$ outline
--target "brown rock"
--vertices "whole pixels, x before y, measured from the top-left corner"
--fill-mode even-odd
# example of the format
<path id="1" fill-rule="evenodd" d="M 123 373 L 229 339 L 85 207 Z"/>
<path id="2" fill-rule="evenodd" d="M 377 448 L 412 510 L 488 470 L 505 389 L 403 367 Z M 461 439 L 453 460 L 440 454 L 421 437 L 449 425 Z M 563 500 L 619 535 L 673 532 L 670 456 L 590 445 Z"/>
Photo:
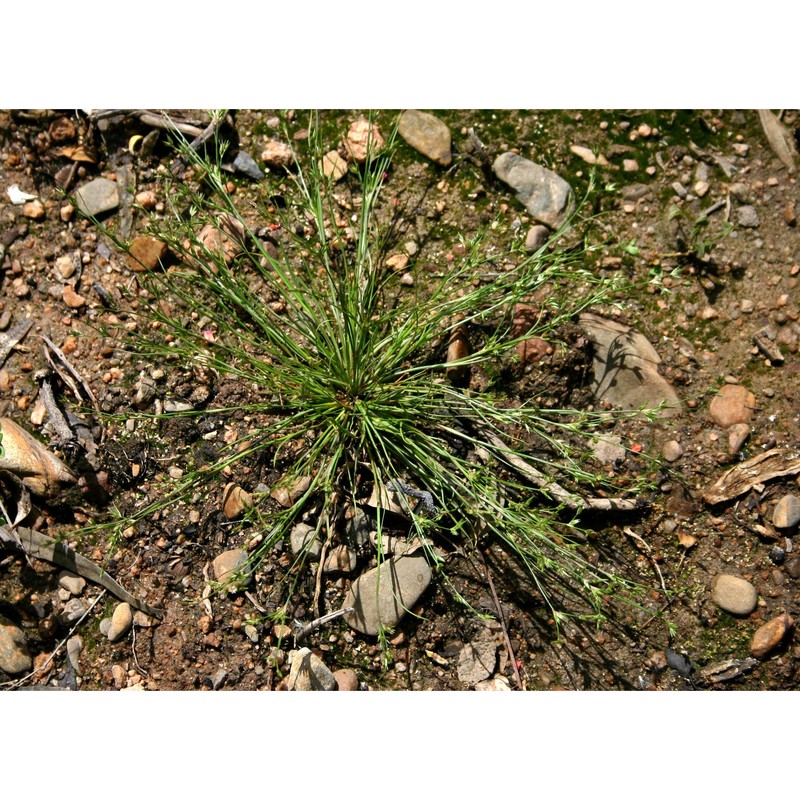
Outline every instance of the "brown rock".
<path id="1" fill-rule="evenodd" d="M 449 166 L 452 160 L 450 131 L 446 124 L 431 114 L 415 110 L 407 110 L 401 115 L 398 126 L 398 132 L 409 145 L 424 155 L 442 166 Z"/>
<path id="2" fill-rule="evenodd" d="M 764 658 L 777 647 L 792 630 L 794 626 L 794 620 L 786 612 L 779 616 L 761 625 L 755 633 L 751 642 L 750 651 L 753 657 L 760 659 Z"/>
<path id="3" fill-rule="evenodd" d="M 48 132 L 53 143 L 58 144 L 65 142 L 72 141 L 77 137 L 77 129 L 73 121 L 66 117 L 62 117 L 53 121 L 50 126 Z"/>
<path id="4" fill-rule="evenodd" d="M 357 555 L 355 551 L 345 545 L 339 545 L 332 548 L 326 558 L 323 568 L 324 572 L 329 573 L 339 573 L 350 574 L 355 570 L 357 563 Z"/>
<path id="5" fill-rule="evenodd" d="M 146 235 L 138 235 L 132 242 L 128 254 L 128 262 L 131 269 L 135 271 L 149 271 L 155 269 L 158 265 L 160 260 L 164 258 L 168 249 L 167 245 L 163 242 Z"/>
<path id="6" fill-rule="evenodd" d="M 346 668 L 333 671 L 333 675 L 336 681 L 338 687 L 338 691 L 357 691 L 359 688 L 359 681 L 356 673 L 353 669 Z"/>
<path id="7" fill-rule="evenodd" d="M 21 214 L 29 219 L 36 220 L 42 219 L 45 215 L 45 208 L 41 201 L 37 199 L 24 204 L 21 209 Z"/>
<path id="8" fill-rule="evenodd" d="M 243 513 L 245 509 L 252 506 L 252 496 L 236 484 L 230 483 L 226 485 L 223 495 L 223 512 L 228 520 L 232 520 L 237 518 Z"/>
<path id="9" fill-rule="evenodd" d="M 369 153 L 374 154 L 384 146 L 384 140 L 377 125 L 364 118 L 360 118 L 351 124 L 344 142 L 345 147 L 350 157 L 360 164 L 365 162 Z"/>
<path id="10" fill-rule="evenodd" d="M 543 358 L 553 352 L 552 346 L 546 341 L 539 337 L 532 337 L 518 343 L 516 348 L 521 364 L 526 365 L 538 363 Z"/>
<path id="11" fill-rule="evenodd" d="M 262 159 L 267 166 L 271 167 L 290 168 L 295 162 L 294 154 L 290 146 L 278 140 L 273 139 L 268 141 L 263 150 L 261 155 Z"/>
<path id="12" fill-rule="evenodd" d="M 336 182 L 343 178 L 347 174 L 348 168 L 348 163 L 336 150 L 332 150 L 323 156 L 321 163 L 321 168 L 324 175 Z"/>
<path id="13" fill-rule="evenodd" d="M 230 595 L 242 590 L 249 583 L 251 576 L 248 566 L 248 556 L 246 551 L 241 549 L 233 549 L 222 553 L 215 558 L 212 564 L 215 579 L 219 584 L 224 584 Z"/>
<path id="14" fill-rule="evenodd" d="M 711 402 L 709 409 L 709 414 L 712 420 L 720 427 L 726 429 L 736 424 L 749 423 L 756 405 L 754 394 L 745 387 L 737 384 L 726 384 L 721 389 L 719 395 L 715 396 Z"/>
<path id="15" fill-rule="evenodd" d="M 800 497 L 793 494 L 788 494 L 779 500 L 773 512 L 773 524 L 778 528 L 785 529 L 795 527 L 800 521 Z"/>
<path id="16" fill-rule="evenodd" d="M 63 290 L 63 294 L 62 296 L 65 304 L 70 308 L 76 309 L 85 305 L 87 299 L 75 292 L 75 290 L 71 284 L 65 284 Z"/>
<path id="17" fill-rule="evenodd" d="M 10 674 L 15 674 L 29 671 L 33 663 L 24 634 L 21 629 L 16 626 L 7 618 L 0 616 L 0 670 Z"/>

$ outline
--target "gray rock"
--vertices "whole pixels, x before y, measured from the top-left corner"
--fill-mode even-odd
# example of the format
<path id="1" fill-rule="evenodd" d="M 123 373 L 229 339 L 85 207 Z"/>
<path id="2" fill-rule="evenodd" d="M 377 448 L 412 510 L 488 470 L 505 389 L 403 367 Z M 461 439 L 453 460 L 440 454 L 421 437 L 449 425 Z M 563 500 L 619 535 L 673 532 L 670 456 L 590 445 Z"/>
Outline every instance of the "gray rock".
<path id="1" fill-rule="evenodd" d="M 79 211 L 88 216 L 95 216 L 117 208 L 119 204 L 119 191 L 117 183 L 105 178 L 96 178 L 78 189 L 73 196 Z"/>
<path id="2" fill-rule="evenodd" d="M 594 314 L 584 313 L 579 316 L 579 323 L 594 344 L 594 354 L 592 390 L 596 399 L 622 409 L 655 408 L 664 403 L 660 416 L 669 417 L 679 413 L 679 400 L 674 388 L 657 372 L 661 360 L 654 348 L 644 336 L 627 326 Z"/>
<path id="3" fill-rule="evenodd" d="M 30 670 L 33 663 L 24 634 L 21 629 L 16 626 L 7 618 L 0 616 L 0 670 L 9 674 L 15 674 Z"/>
<path id="4" fill-rule="evenodd" d="M 493 164 L 493 169 L 497 177 L 516 191 L 518 200 L 523 204 L 533 219 L 551 228 L 557 228 L 564 222 L 574 203 L 571 186 L 557 174 L 514 153 L 507 152 L 500 155 Z"/>
<path id="5" fill-rule="evenodd" d="M 307 648 L 303 648 L 292 652 L 291 667 L 287 687 L 291 691 L 331 691 L 337 689 L 337 682 L 335 677 L 322 660 Z"/>
<path id="6" fill-rule="evenodd" d="M 123 638 L 131 629 L 133 622 L 133 612 L 131 607 L 128 603 L 124 602 L 118 605 L 113 612 L 107 634 L 108 639 L 112 642 L 116 642 Z"/>
<path id="7" fill-rule="evenodd" d="M 749 615 L 756 608 L 758 595 L 754 586 L 742 578 L 737 576 L 726 574 L 720 574 L 713 579 L 711 587 L 713 601 L 722 609 L 732 614 L 743 616 Z"/>
<path id="8" fill-rule="evenodd" d="M 447 125 L 431 114 L 415 110 L 407 110 L 401 115 L 398 126 L 398 133 L 411 147 L 442 166 L 448 166 L 452 163 L 451 142 L 451 134 Z"/>
<path id="9" fill-rule="evenodd" d="M 310 560 L 315 561 L 319 559 L 322 548 L 322 543 L 314 527 L 304 523 L 299 523 L 292 528 L 290 536 L 290 544 L 293 554 L 298 555 L 306 548 Z"/>
<path id="10" fill-rule="evenodd" d="M 84 602 L 75 598 L 66 603 L 64 608 L 58 616 L 59 621 L 63 626 L 68 627 L 75 624 L 86 612 L 88 607 Z"/>
<path id="11" fill-rule="evenodd" d="M 224 667 L 220 667 L 214 675 L 212 679 L 212 687 L 215 691 L 221 688 L 224 684 L 228 676 L 228 672 Z"/>
<path id="12" fill-rule="evenodd" d="M 107 617 L 100 621 L 99 627 L 99 631 L 101 635 L 108 637 L 108 632 L 110 628 L 111 624 L 111 617 Z"/>
<path id="13" fill-rule="evenodd" d="M 793 494 L 789 494 L 780 499 L 773 512 L 773 524 L 779 528 L 791 528 L 797 525 L 800 520 L 800 497 Z"/>
<path id="14" fill-rule="evenodd" d="M 368 542 L 371 525 L 370 520 L 362 509 L 355 507 L 353 516 L 348 522 L 346 528 L 346 536 L 349 544 L 357 548 L 363 546 Z"/>
<path id="15" fill-rule="evenodd" d="M 84 646 L 82 636 L 76 635 L 68 638 L 66 645 L 67 658 L 70 666 L 75 673 L 75 674 L 80 675 L 80 670 L 79 659 Z"/>
<path id="16" fill-rule="evenodd" d="M 626 454 L 626 450 L 621 444 L 621 437 L 618 435 L 606 435 L 600 437 L 592 442 L 592 451 L 595 459 L 602 464 L 613 465 L 620 463 L 625 460 Z"/>
<path id="17" fill-rule="evenodd" d="M 745 205 L 737 208 L 737 222 L 742 227 L 750 227 L 754 228 L 759 226 L 760 221 L 755 208 L 751 205 Z"/>
<path id="18" fill-rule="evenodd" d="M 214 576 L 216 581 L 225 585 L 229 594 L 234 594 L 244 588 L 252 578 L 252 571 L 248 567 L 248 555 L 246 551 L 241 549 L 233 549 L 224 552 L 217 556 L 212 563 Z"/>
<path id="19" fill-rule="evenodd" d="M 234 159 L 232 165 L 235 170 L 256 181 L 261 181 L 264 177 L 264 173 L 260 169 L 254 159 L 248 153 L 240 150 Z"/>
<path id="20" fill-rule="evenodd" d="M 533 252 L 537 251 L 546 244 L 550 236 L 548 228 L 542 225 L 535 225 L 530 228 L 526 237 L 525 246 L 526 250 Z"/>
<path id="21" fill-rule="evenodd" d="M 72 596 L 79 596 L 82 592 L 86 585 L 86 579 L 67 571 L 62 571 L 59 576 L 58 581 L 60 587 L 67 590 Z"/>
<path id="22" fill-rule="evenodd" d="M 376 636 L 381 625 L 390 628 L 395 626 L 415 604 L 430 584 L 432 573 L 422 551 L 418 550 L 412 553 L 395 556 L 363 574 L 353 582 L 343 605 L 353 607 L 354 611 L 343 617 L 350 627 L 366 635 Z"/>
<path id="23" fill-rule="evenodd" d="M 475 684 L 488 678 L 494 671 L 497 659 L 497 643 L 489 631 L 484 631 L 471 642 L 464 645 L 459 654 L 457 668 L 458 681 L 471 685 Z"/>

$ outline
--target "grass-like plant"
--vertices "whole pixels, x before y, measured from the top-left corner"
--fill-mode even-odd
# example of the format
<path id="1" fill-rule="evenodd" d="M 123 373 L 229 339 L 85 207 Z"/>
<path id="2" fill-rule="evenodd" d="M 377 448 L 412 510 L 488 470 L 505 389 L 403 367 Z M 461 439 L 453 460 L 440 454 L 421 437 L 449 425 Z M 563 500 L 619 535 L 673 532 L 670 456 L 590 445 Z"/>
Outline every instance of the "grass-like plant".
<path id="1" fill-rule="evenodd" d="M 606 594 L 620 590 L 621 579 L 588 563 L 570 535 L 578 524 L 580 491 L 594 492 L 603 482 L 586 464 L 584 447 L 575 447 L 575 434 L 588 435 L 605 417 L 565 409 L 548 411 L 492 391 L 473 391 L 453 383 L 450 377 L 471 367 L 492 371 L 513 358 L 518 341 L 531 335 L 553 340 L 560 326 L 584 309 L 614 299 L 617 285 L 582 268 L 586 252 L 545 247 L 531 254 L 515 241 L 501 254 L 488 255 L 481 234 L 466 243 L 466 253 L 442 275 L 418 274 L 415 288 L 406 287 L 384 260 L 390 208 L 381 202 L 381 191 L 391 174 L 394 135 L 335 187 L 321 167 L 325 144 L 313 119 L 306 146 L 296 153 L 297 169 L 281 179 L 292 186 L 285 208 L 242 209 L 227 190 L 220 143 L 210 140 L 206 156 L 177 135 L 177 152 L 189 169 L 181 175 L 166 174 L 169 213 L 152 228 L 179 261 L 164 272 L 141 273 L 134 314 L 142 322 L 126 344 L 149 359 L 210 369 L 241 381 L 255 399 L 235 408 L 210 407 L 187 414 L 247 414 L 264 425 L 242 445 L 233 441 L 213 463 L 189 471 L 160 497 L 134 514 L 139 519 L 205 485 L 221 486 L 223 469 L 261 458 L 283 470 L 280 486 L 299 489 L 288 508 L 279 508 L 264 496 L 247 513 L 262 539 L 251 555 L 255 562 L 267 555 L 309 508 L 321 537 L 331 543 L 343 534 L 345 513 L 372 493 L 410 486 L 417 494 L 399 493 L 407 502 L 409 537 L 417 537 L 445 580 L 448 572 L 435 543 L 450 540 L 467 549 L 493 540 L 515 555 L 523 564 L 558 620 L 566 609 L 555 599 L 570 591 L 582 598 L 589 617 L 601 617 Z M 532 330 L 516 338 L 510 334 L 514 308 L 535 296 L 541 310 Z M 469 329 L 472 349 L 448 361 L 448 343 Z M 277 250 L 259 228 L 282 227 Z M 381 539 L 387 518 L 379 506 L 375 525 Z M 265 198 L 276 191 L 274 176 L 265 181 Z M 558 481 L 568 482 L 575 494 L 564 492 Z"/>

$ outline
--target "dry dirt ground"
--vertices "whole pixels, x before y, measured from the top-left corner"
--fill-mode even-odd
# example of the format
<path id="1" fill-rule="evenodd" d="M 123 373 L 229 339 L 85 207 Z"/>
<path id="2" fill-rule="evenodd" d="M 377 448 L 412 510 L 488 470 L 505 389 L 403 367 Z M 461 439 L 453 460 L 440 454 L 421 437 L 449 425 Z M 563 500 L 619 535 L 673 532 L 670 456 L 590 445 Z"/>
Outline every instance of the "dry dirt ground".
<path id="1" fill-rule="evenodd" d="M 452 552 L 448 564 L 450 581 L 488 623 L 457 602 L 452 589 L 436 581 L 393 635 L 388 654 L 338 620 L 310 637 L 308 644 L 332 670 L 351 669 L 360 690 L 465 690 L 476 684 L 458 672 L 465 645 L 491 640 L 497 656 L 480 688 L 655 690 L 794 689 L 800 649 L 789 630 L 768 654 L 750 662 L 752 636 L 769 619 L 798 615 L 800 559 L 792 550 L 794 529 L 775 529 L 772 513 L 779 499 L 797 490 L 797 472 L 760 482 L 732 499 L 711 507 L 701 495 L 734 465 L 775 448 L 784 466 L 798 460 L 799 247 L 796 239 L 797 183 L 770 147 L 754 110 L 696 111 L 436 111 L 453 133 L 453 165 L 440 168 L 404 144 L 385 186 L 386 201 L 407 210 L 405 236 L 418 244 L 413 272 L 418 283 L 462 254 L 459 237 L 488 227 L 487 248 L 501 248 L 513 237 L 524 239 L 532 223 L 510 190 L 468 155 L 471 127 L 493 158 L 510 148 L 560 174 L 581 196 L 591 169 L 576 145 L 603 156 L 592 208 L 600 215 L 595 229 L 610 245 L 586 266 L 610 274 L 622 270 L 643 288 L 622 301 L 618 319 L 646 335 L 662 358 L 661 371 L 683 400 L 678 416 L 659 422 L 627 420 L 610 430 L 627 449 L 617 464 L 596 466 L 618 476 L 646 474 L 656 486 L 643 512 L 622 518 L 609 514 L 590 519 L 589 557 L 648 587 L 637 609 L 613 605 L 603 627 L 568 621 L 557 635 L 536 592 L 503 553 L 489 549 L 484 562 Z M 109 422 L 98 452 L 101 487 L 88 495 L 76 489 L 39 508 L 37 528 L 64 536 L 134 593 L 165 609 L 165 618 L 112 643 L 98 630 L 117 602 L 105 595 L 77 627 L 62 616 L 70 594 L 59 588 L 57 566 L 7 553 L 0 562 L 0 613 L 24 632 L 37 672 L 0 677 L 3 687 L 51 685 L 95 691 L 127 688 L 265 690 L 280 688 L 292 642 L 259 611 L 292 563 L 285 551 L 264 565 L 249 596 L 212 597 L 210 609 L 202 603 L 207 562 L 240 542 L 228 540 L 221 491 L 174 506 L 116 539 L 80 539 L 72 533 L 115 510 L 125 513 L 164 489 L 170 474 L 198 456 L 216 423 L 210 416 L 151 424 Z M 126 357 L 95 329 L 106 312 L 103 298 L 136 286 L 137 275 L 92 224 L 72 212 L 63 195 L 95 177 L 128 175 L 137 192 L 150 191 L 149 211 L 133 208 L 131 237 L 164 208 L 159 175 L 175 158 L 161 140 L 148 155 L 128 150 L 131 137 L 156 130 L 139 115 L 92 127 L 80 112 L 0 112 L 0 327 L 6 330 L 27 317 L 35 324 L 0 368 L 0 412 L 49 444 L 36 374 L 47 366 L 41 336 L 59 345 L 106 413 L 133 411 L 138 378 L 161 367 L 156 393 L 211 406 L 247 393 L 247 388 Z M 562 402 L 587 398 L 563 394 L 564 377 L 590 364 L 588 353 L 547 354 L 532 370 L 516 375 L 518 392 Z M 305 112 L 239 111 L 234 115 L 239 147 L 258 160 L 267 140 L 284 136 L 273 120 L 287 121 L 288 135 L 300 144 L 309 119 Z M 731 453 L 729 434 L 708 415 L 711 397 L 725 383 L 744 385 L 756 398 L 748 437 Z M 711 580 L 721 572 L 745 578 L 759 593 L 756 610 L 734 617 L 711 600 Z M 243 200 L 278 195 L 281 175 L 274 170 L 259 184 L 231 174 L 232 189 Z M 316 577 L 312 569 L 299 577 L 291 615 L 308 622 Z M 323 132 L 333 147 L 359 111 L 322 114 Z M 40 199 L 40 205 L 12 205 L 7 190 L 13 185 Z M 61 643 L 77 634 L 84 643 L 74 670 Z M 342 577 L 325 588 L 330 609 L 340 600 L 349 580 Z M 101 590 L 89 583 L 79 598 L 87 609 Z M 783 124 L 796 136 L 800 114 L 784 112 Z M 254 473 L 233 478 L 251 486 L 272 476 Z M 65 255 L 79 270 L 65 278 Z M 379 121 L 389 127 L 395 114 L 382 111 Z M 68 407 L 80 412 L 65 388 Z"/>

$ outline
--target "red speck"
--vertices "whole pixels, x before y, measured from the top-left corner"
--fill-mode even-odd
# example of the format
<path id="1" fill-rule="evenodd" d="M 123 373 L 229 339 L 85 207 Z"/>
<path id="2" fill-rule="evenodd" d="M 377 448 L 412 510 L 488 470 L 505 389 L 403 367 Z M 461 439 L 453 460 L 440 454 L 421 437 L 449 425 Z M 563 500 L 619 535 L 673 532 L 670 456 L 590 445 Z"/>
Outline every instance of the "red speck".
<path id="1" fill-rule="evenodd" d="M 277 223 L 268 223 L 270 224 L 268 226 L 270 230 L 277 230 L 281 228 L 281 225 Z"/>
<path id="2" fill-rule="evenodd" d="M 634 443 L 631 448 L 631 450 L 635 453 L 639 453 L 643 451 L 643 445 L 639 443 Z"/>

